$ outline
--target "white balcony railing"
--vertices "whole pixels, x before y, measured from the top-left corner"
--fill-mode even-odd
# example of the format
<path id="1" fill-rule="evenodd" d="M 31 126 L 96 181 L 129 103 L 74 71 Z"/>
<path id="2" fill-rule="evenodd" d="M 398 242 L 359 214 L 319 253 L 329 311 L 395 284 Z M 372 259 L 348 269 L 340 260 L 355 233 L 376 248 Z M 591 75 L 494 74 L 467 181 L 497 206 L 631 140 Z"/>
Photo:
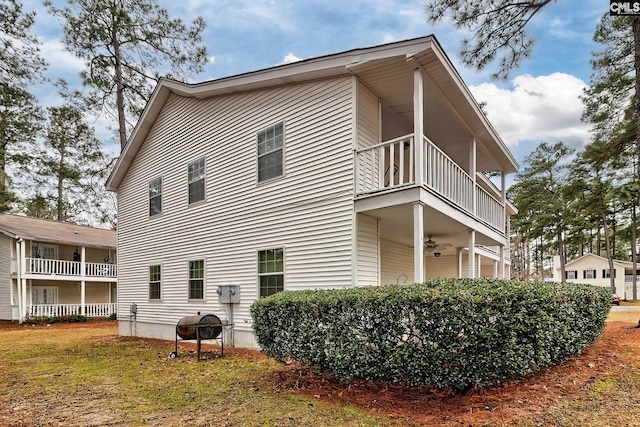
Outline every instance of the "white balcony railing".
<path id="1" fill-rule="evenodd" d="M 363 149 L 355 151 L 355 184 L 356 196 L 360 196 L 403 187 L 409 184 L 415 184 L 414 176 L 421 177 L 420 183 L 428 187 L 463 210 L 500 232 L 505 233 L 504 205 L 474 181 L 471 176 L 430 140 L 423 135 L 424 162 L 420 171 L 415 172 L 413 159 L 414 145 L 413 135 L 411 134 Z"/>
<path id="2" fill-rule="evenodd" d="M 85 277 L 96 277 L 117 278 L 117 265 L 105 263 L 85 263 L 85 271 L 83 276 L 82 271 L 82 266 L 81 262 L 73 261 L 38 258 L 26 258 L 26 274 L 34 274 Z"/>
<path id="3" fill-rule="evenodd" d="M 82 314 L 82 308 L 81 304 L 38 304 L 29 306 L 29 317 L 55 317 Z M 93 303 L 91 304 L 85 304 L 85 316 L 90 317 L 107 317 L 116 312 L 116 303 Z"/>

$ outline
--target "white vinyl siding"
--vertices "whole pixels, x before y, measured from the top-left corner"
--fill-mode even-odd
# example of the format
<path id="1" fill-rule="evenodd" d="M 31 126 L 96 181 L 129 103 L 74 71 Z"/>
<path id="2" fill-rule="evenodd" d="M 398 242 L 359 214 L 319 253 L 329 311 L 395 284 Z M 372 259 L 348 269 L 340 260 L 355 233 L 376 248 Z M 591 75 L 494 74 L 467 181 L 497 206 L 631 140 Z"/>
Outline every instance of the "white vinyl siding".
<path id="1" fill-rule="evenodd" d="M 409 283 L 415 283 L 414 277 L 413 260 L 413 247 L 386 240 L 381 240 L 381 263 L 382 271 L 381 280 L 382 284 Z"/>
<path id="2" fill-rule="evenodd" d="M 5 235 L 0 235 L 0 320 L 12 320 L 11 295 L 11 288 L 14 283 L 11 278 L 12 245 L 15 245 L 14 240 Z M 13 301 L 17 301 L 17 289 L 14 287 Z"/>
<path id="3" fill-rule="evenodd" d="M 357 222 L 358 228 L 357 239 L 357 258 L 358 262 L 357 269 L 357 286 L 379 285 L 379 245 L 378 222 L 377 218 L 362 214 L 358 214 Z"/>
<path id="4" fill-rule="evenodd" d="M 256 279 L 256 250 L 286 247 L 285 281 L 287 290 L 315 288 L 342 288 L 352 285 L 351 267 L 353 200 L 352 101 L 355 79 L 345 77 L 202 99 L 170 96 L 133 161 L 119 188 L 118 256 L 119 260 L 119 312 L 127 313 L 133 301 L 139 305 L 137 321 L 165 324 L 170 331 L 181 317 L 201 311 L 223 316 L 226 308 L 214 297 L 202 302 L 185 299 L 188 294 L 186 269 L 189 260 L 204 259 L 207 292 L 214 292 L 218 285 L 241 284 L 241 303 L 234 306 L 235 330 L 251 331 L 250 305 L 259 297 Z M 286 122 L 286 173 L 284 177 L 257 185 L 256 132 L 281 121 Z M 207 158 L 206 199 L 185 209 L 186 165 L 193 160 L 193 153 L 200 153 Z M 162 264 L 162 304 L 146 310 L 142 302 L 147 295 L 148 265 Z M 148 204 L 140 199 L 151 179 L 163 176 L 162 215 L 148 222 Z"/>
<path id="5" fill-rule="evenodd" d="M 458 269 L 457 258 L 456 254 L 447 255 L 443 255 L 437 258 L 431 253 L 426 256 L 425 273 L 427 279 L 439 278 L 456 277 Z M 468 264 L 463 266 L 463 270 L 468 268 Z"/>

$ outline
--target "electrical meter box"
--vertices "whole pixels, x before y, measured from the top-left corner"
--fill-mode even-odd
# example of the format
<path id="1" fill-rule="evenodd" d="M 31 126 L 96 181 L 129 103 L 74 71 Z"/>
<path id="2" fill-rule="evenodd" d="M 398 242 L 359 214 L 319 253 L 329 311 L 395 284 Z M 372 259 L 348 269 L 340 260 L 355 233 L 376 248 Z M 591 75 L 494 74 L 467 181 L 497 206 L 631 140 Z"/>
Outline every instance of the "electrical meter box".
<path id="1" fill-rule="evenodd" d="M 222 285 L 218 287 L 217 291 L 219 302 L 222 303 L 231 304 L 240 303 L 240 289 L 239 285 Z"/>

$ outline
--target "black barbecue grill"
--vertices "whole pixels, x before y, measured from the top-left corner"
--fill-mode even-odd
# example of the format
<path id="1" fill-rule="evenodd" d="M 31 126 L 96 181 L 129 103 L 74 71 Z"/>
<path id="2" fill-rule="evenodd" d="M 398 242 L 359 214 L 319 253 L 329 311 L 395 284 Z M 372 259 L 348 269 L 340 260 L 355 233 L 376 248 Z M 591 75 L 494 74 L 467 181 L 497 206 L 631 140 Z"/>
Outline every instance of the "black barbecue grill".
<path id="1" fill-rule="evenodd" d="M 178 336 L 183 340 L 197 340 L 197 357 L 200 361 L 201 347 L 201 340 L 219 340 L 221 345 L 221 356 L 224 355 L 223 325 L 221 321 L 216 315 L 211 314 L 201 315 L 199 311 L 196 316 L 186 316 L 180 319 L 176 326 L 175 352 L 171 355 L 176 358 L 178 354 Z"/>

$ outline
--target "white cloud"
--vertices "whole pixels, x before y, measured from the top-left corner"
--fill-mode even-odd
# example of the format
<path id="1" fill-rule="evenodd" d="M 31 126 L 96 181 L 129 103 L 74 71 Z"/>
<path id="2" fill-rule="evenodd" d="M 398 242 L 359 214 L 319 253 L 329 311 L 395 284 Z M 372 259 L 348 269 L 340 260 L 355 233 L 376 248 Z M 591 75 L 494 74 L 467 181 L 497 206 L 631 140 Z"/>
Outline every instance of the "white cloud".
<path id="1" fill-rule="evenodd" d="M 216 57 L 214 56 L 210 56 L 208 59 L 208 63 L 213 64 L 217 63 L 216 62 Z"/>
<path id="2" fill-rule="evenodd" d="M 281 62 L 276 65 L 280 65 L 287 64 L 300 61 L 303 59 L 298 57 L 291 52 L 289 52 L 282 60 Z"/>
<path id="3" fill-rule="evenodd" d="M 514 78 L 511 89 L 500 88 L 490 82 L 469 87 L 478 102 L 486 102 L 485 110 L 489 119 L 507 145 L 512 147 L 523 141 L 554 142 L 561 141 L 574 146 L 581 146 L 589 141 L 589 129 L 587 124 L 581 122 L 583 107 L 580 97 L 586 85 L 583 81 L 572 75 L 561 73 L 555 73 L 545 76 L 520 75 Z"/>

